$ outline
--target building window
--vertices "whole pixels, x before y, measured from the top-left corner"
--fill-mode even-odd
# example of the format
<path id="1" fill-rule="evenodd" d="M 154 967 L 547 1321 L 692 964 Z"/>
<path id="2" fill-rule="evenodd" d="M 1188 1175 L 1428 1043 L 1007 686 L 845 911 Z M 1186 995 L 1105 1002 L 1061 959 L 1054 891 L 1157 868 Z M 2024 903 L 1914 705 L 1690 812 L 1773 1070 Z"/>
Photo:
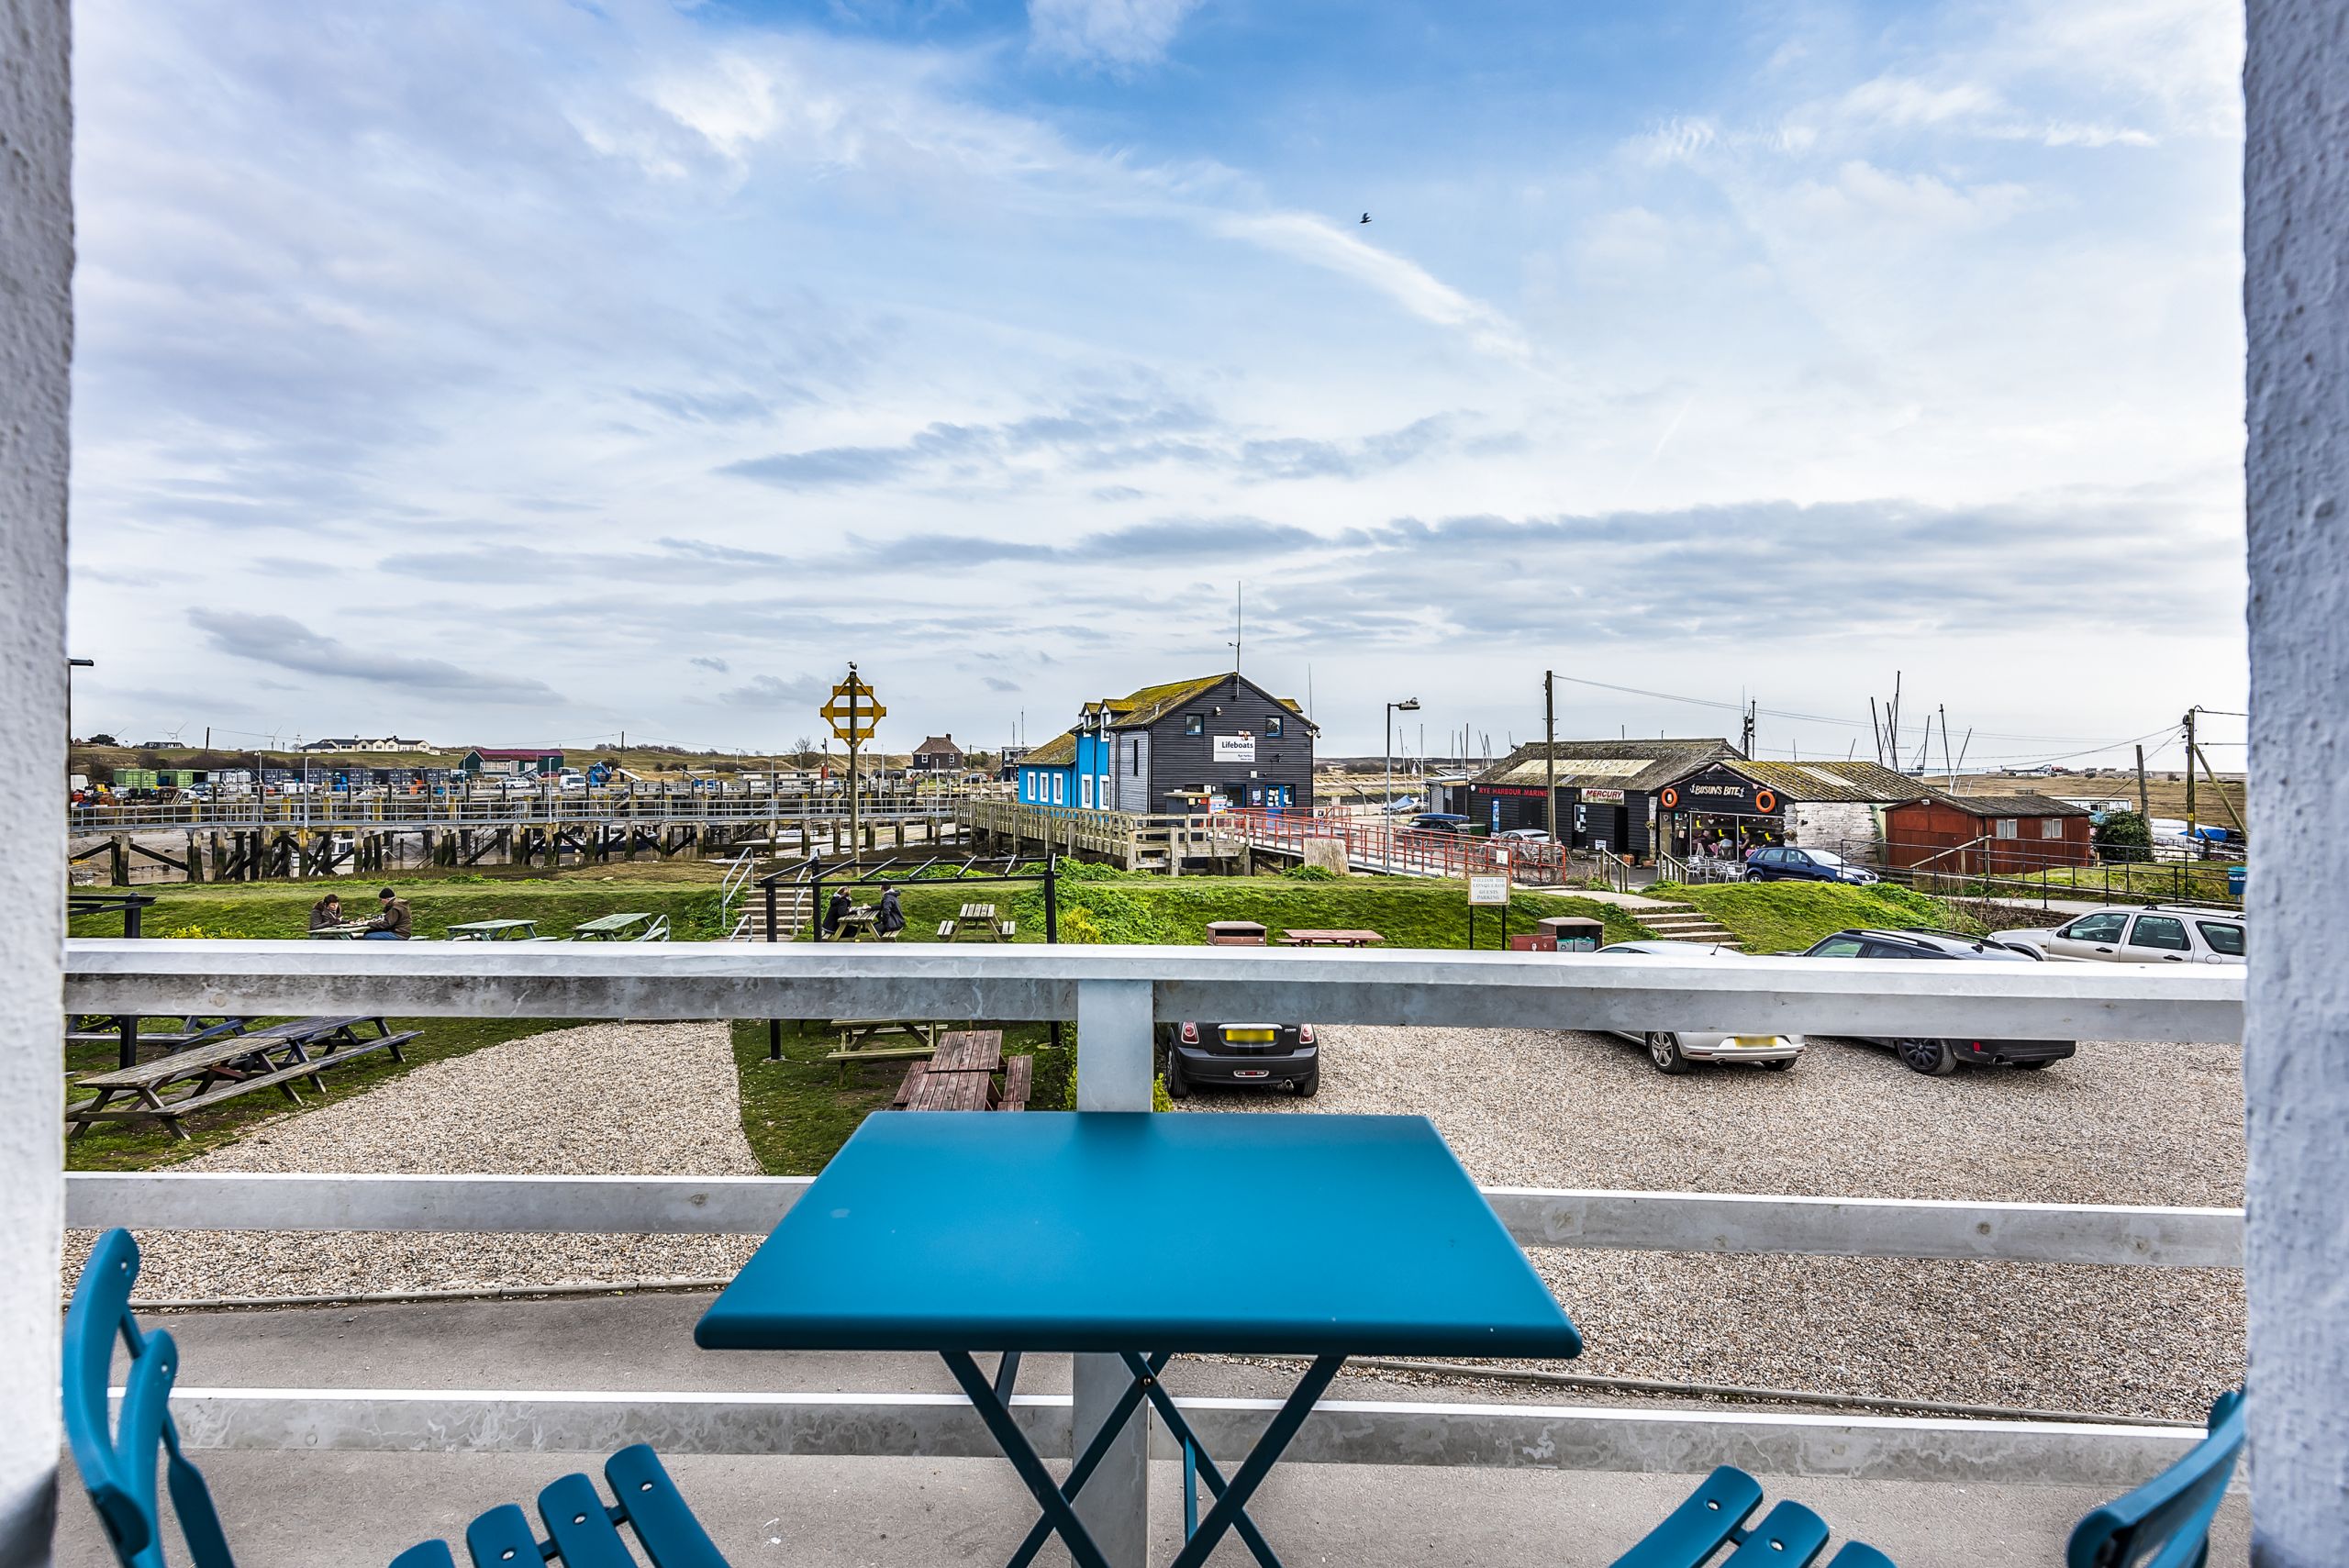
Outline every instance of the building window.
<path id="1" fill-rule="evenodd" d="M 2013 840 L 2019 838 L 2019 820 L 2014 818 L 2001 818 L 1995 821 L 1995 837 L 2001 840 Z"/>
<path id="2" fill-rule="evenodd" d="M 1052 804 L 1059 806 L 1065 804 L 1065 795 L 1064 782 L 1066 775 L 1055 773 L 1052 776 Z"/>
<path id="3" fill-rule="evenodd" d="M 1204 734 L 1205 715 L 1197 713 L 1185 716 L 1183 733 L 1186 736 L 1199 736 Z"/>
<path id="4" fill-rule="evenodd" d="M 1088 773 L 1082 781 L 1082 805 L 1086 808 L 1091 808 L 1094 803 L 1094 776 Z"/>
<path id="5" fill-rule="evenodd" d="M 1140 777 L 1142 748 L 1141 740 L 1137 737 L 1130 742 L 1130 776 Z"/>
<path id="6" fill-rule="evenodd" d="M 2040 827 L 2040 837 L 2044 840 L 2061 840 L 2065 837 L 2064 819 L 2056 817 L 2041 818 Z"/>
<path id="7" fill-rule="evenodd" d="M 1270 716 L 1265 721 L 1263 733 L 1266 738 L 1281 738 L 1284 732 L 1284 719 L 1280 715 Z"/>

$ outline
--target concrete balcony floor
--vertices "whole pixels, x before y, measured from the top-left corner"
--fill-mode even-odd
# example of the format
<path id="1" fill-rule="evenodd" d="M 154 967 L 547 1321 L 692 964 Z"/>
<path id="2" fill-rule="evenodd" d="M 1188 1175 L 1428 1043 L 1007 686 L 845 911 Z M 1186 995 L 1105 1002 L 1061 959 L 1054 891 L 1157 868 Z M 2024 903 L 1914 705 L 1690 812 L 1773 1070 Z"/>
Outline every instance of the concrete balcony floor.
<path id="1" fill-rule="evenodd" d="M 951 1392 L 944 1368 L 930 1357 L 859 1354 L 743 1354 L 699 1351 L 689 1338 L 706 1296 L 648 1296 L 182 1314 L 157 1318 L 181 1343 L 185 1385 L 208 1386 L 871 1391 Z M 1608 1564 L 1685 1495 L 1693 1476 L 1300 1463 L 1278 1467 L 1252 1509 L 1277 1550 L 1295 1565 Z M 735 1568 L 767 1562 L 813 1568 L 998 1564 L 1032 1518 L 1032 1504 L 1007 1464 L 996 1460 L 686 1455 L 670 1457 L 672 1471 Z M 200 1453 L 242 1568 L 311 1568 L 319 1562 L 383 1562 L 428 1535 L 458 1540 L 468 1519 L 500 1502 L 522 1502 L 568 1469 L 596 1470 L 602 1455 L 216 1451 Z M 1791 1496 L 1824 1514 L 1839 1540 L 1866 1540 L 1909 1568 L 1944 1562 L 2057 1564 L 2071 1523 L 2110 1494 L 2077 1488 L 1763 1477 L 1772 1499 Z M 1335 1397 L 1588 1403 L 1586 1393 L 1499 1384 L 1437 1389 L 1369 1376 L 1341 1380 Z M 1178 1395 L 1273 1396 L 1286 1391 L 1288 1370 L 1220 1362 L 1178 1362 L 1168 1377 Z M 112 1560 L 68 1463 L 56 1558 L 61 1568 L 105 1568 Z M 1153 1465 L 1154 1560 L 1171 1559 L 1180 1529 L 1179 1467 Z M 2248 1506 L 2239 1493 L 2221 1510 L 2210 1561 L 2224 1568 L 2248 1562 Z M 1066 1358 L 1035 1357 L 1022 1370 L 1024 1390 L 1066 1392 Z M 1235 1538 L 1216 1554 L 1217 1564 L 1252 1562 Z M 1040 1562 L 1067 1562 L 1055 1546 Z"/>

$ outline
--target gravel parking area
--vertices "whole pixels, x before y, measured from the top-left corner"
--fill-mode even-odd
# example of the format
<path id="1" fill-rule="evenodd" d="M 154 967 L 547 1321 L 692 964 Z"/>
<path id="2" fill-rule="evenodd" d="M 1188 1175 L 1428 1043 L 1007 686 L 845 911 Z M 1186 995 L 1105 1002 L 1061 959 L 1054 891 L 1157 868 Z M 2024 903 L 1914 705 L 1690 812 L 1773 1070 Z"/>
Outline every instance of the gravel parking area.
<path id="1" fill-rule="evenodd" d="M 1536 1031 L 1342 1027 L 1324 1029 L 1322 1090 L 1309 1102 L 1275 1092 L 1194 1095 L 1187 1111 L 1419 1113 L 1433 1119 L 1477 1181 L 1496 1184 L 2200 1206 L 2241 1203 L 2243 1158 L 2239 1048 L 2087 1042 L 2077 1057 L 2042 1072 L 1965 1071 L 1941 1080 L 1910 1073 L 1887 1052 L 1846 1041 L 1817 1040 L 1790 1073 L 1707 1066 L 1677 1078 L 1656 1073 L 1639 1047 L 1599 1035 Z M 2243 1296 L 2239 1273 L 1983 1262 L 1541 1250 L 1532 1256 L 1586 1333 L 1586 1352 L 1574 1370 L 1589 1373 L 2191 1418 L 2243 1375 Z"/>
<path id="2" fill-rule="evenodd" d="M 431 1064 L 363 1093 L 263 1125 L 244 1140 L 172 1168 L 176 1171 L 386 1173 L 760 1174 L 740 1127 L 737 1079 L 725 1024 L 596 1024 L 530 1036 Z M 757 1239 L 734 1237 L 292 1232 L 157 1232 L 142 1238 L 141 1299 L 185 1299 L 384 1292 L 729 1275 L 746 1261 Z M 95 1233 L 68 1232 L 66 1276 L 69 1290 Z"/>

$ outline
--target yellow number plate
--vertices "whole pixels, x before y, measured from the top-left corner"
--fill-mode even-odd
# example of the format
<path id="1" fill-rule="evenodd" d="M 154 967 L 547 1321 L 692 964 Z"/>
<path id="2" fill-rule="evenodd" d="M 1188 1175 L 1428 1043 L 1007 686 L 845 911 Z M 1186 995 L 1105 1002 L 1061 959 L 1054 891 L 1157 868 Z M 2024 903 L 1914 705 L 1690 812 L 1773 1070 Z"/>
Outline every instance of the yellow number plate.
<path id="1" fill-rule="evenodd" d="M 1236 1043 L 1268 1043 L 1276 1040 L 1277 1033 L 1275 1029 L 1230 1029 L 1225 1031 L 1226 1040 Z"/>

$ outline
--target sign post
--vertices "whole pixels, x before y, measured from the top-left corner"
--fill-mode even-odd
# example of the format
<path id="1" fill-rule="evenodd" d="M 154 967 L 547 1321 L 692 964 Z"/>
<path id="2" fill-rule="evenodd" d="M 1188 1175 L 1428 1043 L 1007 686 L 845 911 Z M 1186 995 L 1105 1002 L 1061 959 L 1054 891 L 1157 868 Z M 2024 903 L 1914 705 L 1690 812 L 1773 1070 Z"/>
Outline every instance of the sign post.
<path id="1" fill-rule="evenodd" d="M 1501 947 L 1507 947 L 1507 914 L 1511 894 L 1509 878 L 1505 870 L 1496 874 L 1471 873 L 1467 878 L 1468 896 L 1468 942 L 1472 951 L 1475 945 L 1475 912 L 1478 907 L 1497 906 L 1501 911 Z"/>
<path id="2" fill-rule="evenodd" d="M 829 723 L 835 737 L 845 742 L 849 760 L 850 850 L 852 863 L 861 861 L 860 785 L 858 759 L 861 743 L 872 738 L 879 720 L 888 710 L 875 700 L 874 690 L 860 679 L 854 662 L 850 662 L 845 681 L 831 688 L 831 700 L 818 711 Z"/>

